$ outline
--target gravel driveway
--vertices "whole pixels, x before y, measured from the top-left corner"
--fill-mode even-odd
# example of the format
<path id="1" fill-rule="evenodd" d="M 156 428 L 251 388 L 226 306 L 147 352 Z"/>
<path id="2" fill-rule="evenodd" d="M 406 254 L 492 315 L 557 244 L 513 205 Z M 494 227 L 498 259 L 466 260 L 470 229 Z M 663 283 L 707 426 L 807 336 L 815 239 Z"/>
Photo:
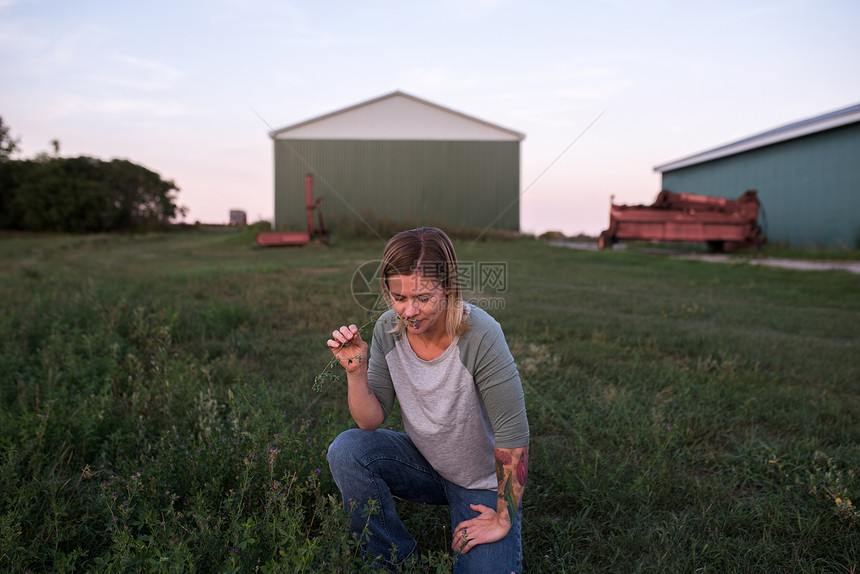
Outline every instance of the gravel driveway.
<path id="1" fill-rule="evenodd" d="M 752 265 L 766 265 L 791 269 L 815 271 L 828 270 L 843 270 L 851 273 L 860 274 L 860 261 L 820 261 L 763 257 L 747 258 L 738 258 L 723 254 L 693 254 L 685 252 L 674 252 L 660 249 L 651 251 L 655 253 L 664 254 L 674 258 L 724 263 L 734 263 L 745 262 Z M 575 249 L 590 250 L 597 250 L 596 242 L 548 241 L 550 245 Z M 614 249 L 625 249 L 625 244 L 615 245 Z"/>

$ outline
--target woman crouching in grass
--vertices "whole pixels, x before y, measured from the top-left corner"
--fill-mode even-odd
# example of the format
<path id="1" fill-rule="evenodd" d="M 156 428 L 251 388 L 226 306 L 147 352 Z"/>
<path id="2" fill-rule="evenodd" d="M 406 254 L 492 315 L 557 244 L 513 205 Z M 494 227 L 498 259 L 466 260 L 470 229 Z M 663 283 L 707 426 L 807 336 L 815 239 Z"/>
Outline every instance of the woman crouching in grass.
<path id="1" fill-rule="evenodd" d="M 348 513 L 353 533 L 370 532 L 364 551 L 392 567 L 403 563 L 415 550 L 416 542 L 396 514 L 394 498 L 429 504 L 445 504 L 450 507 L 453 536 L 451 548 L 459 554 L 453 570 L 458 573 L 521 572 L 521 502 L 527 475 L 529 431 L 520 377 L 499 324 L 483 310 L 462 301 L 455 251 L 448 236 L 437 228 L 423 228 L 397 233 L 384 248 L 380 273 L 383 292 L 390 309 L 381 316 L 373 330 L 371 356 L 355 324 L 335 330 L 327 343 L 347 373 L 349 411 L 359 427 L 342 432 L 329 447 L 327 459 Z M 406 433 L 379 429 L 398 398 Z M 380 510 L 368 518 L 361 513 L 371 499 L 377 502 Z"/>

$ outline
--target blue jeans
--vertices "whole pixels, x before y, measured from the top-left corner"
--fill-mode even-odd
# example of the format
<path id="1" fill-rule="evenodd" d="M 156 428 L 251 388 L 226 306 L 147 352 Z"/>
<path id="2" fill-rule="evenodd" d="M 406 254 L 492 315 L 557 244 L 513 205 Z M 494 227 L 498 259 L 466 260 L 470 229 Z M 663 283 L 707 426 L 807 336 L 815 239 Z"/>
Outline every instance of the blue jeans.
<path id="1" fill-rule="evenodd" d="M 329 447 L 327 457 L 335 481 L 342 494 L 345 509 L 350 515 L 350 531 L 359 534 L 367 527 L 371 536 L 366 543 L 365 552 L 374 557 L 381 557 L 388 566 L 396 566 L 408 558 L 415 551 L 416 542 L 396 514 L 394 497 L 413 502 L 449 505 L 451 513 L 451 533 L 461 521 L 476 517 L 478 513 L 470 509 L 469 504 L 480 504 L 495 509 L 497 497 L 496 490 L 472 490 L 460 487 L 444 479 L 431 467 L 406 434 L 381 429 L 375 431 L 351 429 L 340 434 Z M 454 569 L 455 574 L 488 574 L 520 572 L 522 567 L 521 522 L 522 512 L 518 512 L 512 528 L 505 538 L 495 543 L 477 545 L 467 553 L 458 556 Z M 362 516 L 362 511 L 369 500 L 379 501 L 379 511 L 368 517 Z M 392 558 L 392 547 L 396 548 L 396 555 Z"/>

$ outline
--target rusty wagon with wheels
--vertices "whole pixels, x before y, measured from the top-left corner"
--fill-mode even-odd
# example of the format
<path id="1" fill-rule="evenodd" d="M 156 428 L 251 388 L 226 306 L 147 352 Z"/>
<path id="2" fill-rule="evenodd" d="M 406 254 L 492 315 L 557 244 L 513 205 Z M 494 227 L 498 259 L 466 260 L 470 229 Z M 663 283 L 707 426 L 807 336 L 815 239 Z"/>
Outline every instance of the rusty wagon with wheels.
<path id="1" fill-rule="evenodd" d="M 599 235 L 598 248 L 607 249 L 619 241 L 678 242 L 705 242 L 711 252 L 733 251 L 745 247 L 757 247 L 765 243 L 766 239 L 758 220 L 760 204 L 755 190 L 748 190 L 737 199 L 731 200 L 726 198 L 674 192 L 662 190 L 653 205 L 610 205 L 610 226 Z"/>

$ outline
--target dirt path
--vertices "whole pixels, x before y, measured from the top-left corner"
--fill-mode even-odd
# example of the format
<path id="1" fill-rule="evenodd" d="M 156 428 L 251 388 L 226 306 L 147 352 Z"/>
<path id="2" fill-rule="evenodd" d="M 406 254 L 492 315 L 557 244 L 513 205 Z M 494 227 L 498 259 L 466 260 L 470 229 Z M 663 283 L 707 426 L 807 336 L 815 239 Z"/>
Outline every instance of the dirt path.
<path id="1" fill-rule="evenodd" d="M 803 260 L 764 257 L 744 259 L 734 258 L 727 255 L 717 254 L 709 254 L 707 255 L 697 255 L 693 256 L 685 255 L 673 256 L 682 259 L 691 259 L 715 262 L 729 262 L 733 263 L 744 262 L 754 265 L 764 265 L 791 269 L 816 271 L 829 270 L 843 270 L 860 275 L 860 262 L 854 261 L 825 261 Z"/>
<path id="2" fill-rule="evenodd" d="M 843 270 L 851 273 L 860 274 L 860 261 L 820 261 L 761 257 L 744 259 L 722 254 L 694 254 L 682 252 L 674 252 L 670 250 L 654 250 L 653 252 L 667 255 L 674 258 L 723 263 L 734 263 L 745 262 L 752 265 L 764 265 L 791 269 L 815 271 L 832 270 Z M 550 241 L 551 245 L 575 249 L 592 250 L 597 250 L 597 243 L 582 242 Z M 614 246 L 614 249 L 625 249 L 624 244 Z"/>

